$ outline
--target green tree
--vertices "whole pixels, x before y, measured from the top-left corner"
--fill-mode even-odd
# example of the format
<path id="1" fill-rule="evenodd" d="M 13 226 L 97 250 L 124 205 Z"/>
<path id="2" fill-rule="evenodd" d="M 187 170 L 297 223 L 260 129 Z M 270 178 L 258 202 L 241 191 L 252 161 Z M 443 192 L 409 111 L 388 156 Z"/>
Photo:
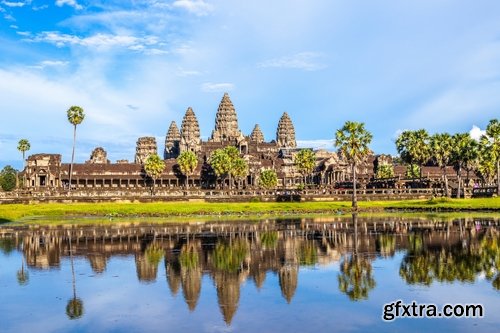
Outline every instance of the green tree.
<path id="1" fill-rule="evenodd" d="M 419 176 L 422 177 L 422 166 L 428 161 L 430 157 L 429 136 L 426 130 L 420 129 L 421 130 L 410 131 L 412 130 L 403 131 L 398 137 L 396 141 L 396 147 L 399 154 L 402 160 L 410 165 L 410 169 L 413 169 L 413 165 L 416 164 L 420 167 L 419 170 Z"/>
<path id="2" fill-rule="evenodd" d="M 226 146 L 228 147 L 216 149 L 210 157 L 210 161 L 209 163 L 212 167 L 217 176 L 223 180 L 227 177 L 229 178 L 229 185 L 232 189 L 232 177 L 234 173 L 235 167 L 235 163 L 241 163 L 236 161 L 240 158 L 238 149 L 233 146 Z"/>
<path id="3" fill-rule="evenodd" d="M 463 182 L 462 177 L 462 169 L 466 169 L 467 172 L 469 166 L 477 159 L 477 148 L 476 150 L 477 142 L 473 139 L 472 139 L 469 133 L 459 133 L 452 136 L 452 161 L 455 170 L 457 174 L 458 185 L 457 194 L 457 198 L 461 198 L 461 191 Z"/>
<path id="4" fill-rule="evenodd" d="M 72 155 L 69 173 L 69 190 L 71 190 L 71 185 L 73 169 L 74 157 L 76 141 L 76 131 L 77 125 L 81 124 L 85 117 L 84 109 L 78 106 L 71 106 L 67 111 L 67 117 L 68 121 L 72 124 L 74 128 L 73 135 L 73 142 Z"/>
<path id="5" fill-rule="evenodd" d="M 414 164 L 409 164 L 406 170 L 406 174 L 405 174 L 407 178 L 416 178 L 420 177 L 421 173 L 421 169 L 418 165 Z"/>
<path id="6" fill-rule="evenodd" d="M 22 153 L 23 165 L 23 170 L 24 170 L 26 165 L 25 154 L 26 151 L 30 150 L 31 147 L 29 141 L 26 139 L 20 139 L 18 143 L 17 149 Z M 23 187 L 25 184 L 25 177 L 23 177 Z"/>
<path id="7" fill-rule="evenodd" d="M 260 172 L 259 181 L 259 185 L 264 188 L 267 189 L 271 189 L 276 187 L 277 185 L 277 175 L 274 169 L 265 169 Z"/>
<path id="8" fill-rule="evenodd" d="M 372 134 L 366 130 L 363 123 L 347 121 L 341 129 L 336 131 L 335 145 L 339 150 L 343 157 L 347 159 L 352 171 L 353 179 L 352 207 L 356 210 L 357 206 L 356 184 L 357 182 L 356 167 L 370 152 L 369 145 L 372 139 Z"/>
<path id="9" fill-rule="evenodd" d="M 485 136 L 488 140 L 481 140 L 485 142 L 484 143 L 488 142 L 488 148 L 490 151 L 492 161 L 495 166 L 496 171 L 497 187 L 497 195 L 500 195 L 500 122 L 496 119 L 491 119 L 489 123 L 486 128 L 486 132 Z"/>
<path id="10" fill-rule="evenodd" d="M 493 151 L 490 148 L 490 141 L 486 136 L 482 136 L 480 140 L 479 147 L 479 156 L 478 161 L 477 170 L 483 182 L 488 184 L 492 183 L 495 172 L 495 164 Z"/>
<path id="11" fill-rule="evenodd" d="M 439 167 L 441 168 L 443 175 L 444 182 L 445 192 L 446 197 L 449 197 L 448 179 L 447 177 L 446 166 L 449 165 L 452 159 L 453 143 L 452 137 L 447 133 L 437 133 L 430 137 L 431 156 Z"/>
<path id="12" fill-rule="evenodd" d="M 9 165 L 8 165 L 4 167 L 0 173 L 0 184 L 1 188 L 5 191 L 10 191 L 14 190 L 16 186 L 17 170 L 16 170 Z"/>
<path id="13" fill-rule="evenodd" d="M 189 177 L 195 170 L 198 164 L 198 160 L 196 155 L 194 152 L 190 151 L 183 151 L 179 156 L 177 159 L 177 162 L 181 171 L 186 177 L 186 188 L 188 187 L 189 183 Z"/>
<path id="14" fill-rule="evenodd" d="M 243 158 L 239 157 L 234 160 L 234 161 L 232 165 L 232 169 L 231 169 L 230 173 L 232 177 L 237 180 L 238 184 L 238 188 L 239 188 L 242 180 L 243 179 L 248 175 L 249 169 L 247 162 L 243 159 Z"/>
<path id="15" fill-rule="evenodd" d="M 151 178 L 153 180 L 152 185 L 151 194 L 154 195 L 154 191 L 156 182 L 156 179 L 161 175 L 165 168 L 165 164 L 163 160 L 157 155 L 159 154 L 153 154 L 149 156 L 148 156 L 145 162 L 144 167 L 144 172 L 145 170 L 147 176 Z"/>
<path id="16" fill-rule="evenodd" d="M 377 166 L 376 174 L 376 178 L 389 178 L 394 177 L 394 169 L 393 165 L 389 164 L 381 164 Z"/>
<path id="17" fill-rule="evenodd" d="M 294 163 L 296 167 L 303 177 L 303 184 L 306 185 L 306 179 L 313 171 L 315 167 L 316 163 L 316 158 L 315 154 L 312 150 L 308 149 L 302 149 L 294 156 Z"/>

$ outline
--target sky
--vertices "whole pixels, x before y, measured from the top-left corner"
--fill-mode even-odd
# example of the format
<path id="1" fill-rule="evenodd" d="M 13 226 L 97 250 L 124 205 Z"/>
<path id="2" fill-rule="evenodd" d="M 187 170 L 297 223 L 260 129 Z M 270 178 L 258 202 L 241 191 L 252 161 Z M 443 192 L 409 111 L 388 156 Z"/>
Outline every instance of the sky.
<path id="1" fill-rule="evenodd" d="M 66 110 L 74 104 L 84 108 L 87 117 L 77 129 L 76 162 L 88 160 L 93 147 L 103 146 L 112 162 L 121 159 L 133 160 L 137 137 L 155 136 L 161 154 L 169 124 L 174 119 L 179 127 L 187 107 L 192 107 L 199 120 L 202 138 L 207 139 L 214 127 L 215 113 L 224 92 L 229 93 L 238 114 L 240 129 L 247 135 L 258 122 L 267 141 L 274 139 L 279 118 L 286 110 L 294 123 L 299 146 L 333 150 L 334 133 L 346 120 L 363 122 L 374 137 L 370 148 L 376 153 L 395 153 L 395 139 L 402 130 L 424 128 L 431 132 L 481 132 L 490 120 L 500 115 L 500 2 L 495 0 L 377 0 L 275 0 L 271 1 L 215 0 L 51 0 L 0 0 L 0 166 L 10 164 L 20 168 L 23 156 L 17 149 L 18 140 L 25 137 L 32 144 L 29 153 L 61 153 L 65 162 L 70 162 L 73 130 L 66 117 Z"/>

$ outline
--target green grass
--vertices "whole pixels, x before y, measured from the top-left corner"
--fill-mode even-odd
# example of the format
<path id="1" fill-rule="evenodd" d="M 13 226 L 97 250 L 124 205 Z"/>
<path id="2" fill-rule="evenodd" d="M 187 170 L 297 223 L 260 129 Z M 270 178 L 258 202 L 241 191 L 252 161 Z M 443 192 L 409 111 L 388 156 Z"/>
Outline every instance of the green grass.
<path id="1" fill-rule="evenodd" d="M 294 202 L 286 203 L 264 202 L 236 203 L 169 202 L 147 203 L 79 203 L 69 204 L 49 203 L 25 205 L 21 204 L 0 204 L 0 224 L 35 217 L 86 217 L 90 216 L 111 218 L 118 217 L 142 217 L 217 216 L 282 215 L 301 214 L 350 212 L 351 203 L 346 201 L 339 202 Z M 487 210 L 500 211 L 500 198 L 486 198 L 482 199 L 443 199 L 421 200 L 381 201 L 365 201 L 359 202 L 361 212 L 380 212 L 393 210 L 414 211 L 482 211 Z"/>

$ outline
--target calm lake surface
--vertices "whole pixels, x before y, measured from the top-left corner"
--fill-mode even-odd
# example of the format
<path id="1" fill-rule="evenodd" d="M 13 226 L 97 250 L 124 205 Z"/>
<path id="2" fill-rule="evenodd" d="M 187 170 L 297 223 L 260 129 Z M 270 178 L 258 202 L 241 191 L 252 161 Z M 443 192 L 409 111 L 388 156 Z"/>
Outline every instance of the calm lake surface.
<path id="1" fill-rule="evenodd" d="M 0 332 L 321 332 L 496 332 L 500 331 L 500 223 L 498 218 L 403 218 L 395 216 L 382 218 L 334 217 L 227 222 L 198 222 L 178 224 L 146 224 L 128 223 L 76 226 L 28 227 L 18 228 L 0 225 Z M 484 318 L 399 318 L 389 322 L 382 320 L 383 305 L 397 300 L 405 302 L 434 303 L 440 308 L 447 303 L 483 304 Z"/>

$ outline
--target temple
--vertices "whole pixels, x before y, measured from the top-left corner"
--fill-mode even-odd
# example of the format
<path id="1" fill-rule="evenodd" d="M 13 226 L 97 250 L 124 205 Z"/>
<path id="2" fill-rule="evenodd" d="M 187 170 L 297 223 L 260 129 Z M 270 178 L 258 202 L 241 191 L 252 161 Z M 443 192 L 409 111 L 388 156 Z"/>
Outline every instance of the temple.
<path id="1" fill-rule="evenodd" d="M 284 188 L 294 187 L 301 182 L 302 176 L 295 168 L 293 158 L 298 151 L 294 125 L 289 114 L 285 112 L 278 121 L 275 140 L 266 141 L 259 125 L 256 123 L 251 133 L 246 136 L 239 128 L 237 112 L 229 96 L 226 92 L 220 101 L 215 117 L 215 125 L 207 141 L 201 139 L 200 126 L 194 110 L 188 106 L 179 128 L 174 120 L 167 128 L 162 155 L 166 165 L 164 172 L 156 181 L 156 188 L 176 188 L 184 185 L 184 177 L 179 171 L 176 159 L 182 151 L 193 151 L 198 157 L 198 167 L 189 179 L 188 188 L 216 188 L 217 179 L 208 162 L 213 151 L 228 146 L 236 147 L 249 166 L 248 176 L 241 183 L 242 188 L 258 187 L 258 180 L 261 170 L 271 168 L 275 170 L 278 176 L 278 185 Z M 155 137 L 139 137 L 136 143 L 136 152 L 132 163 L 122 159 L 111 164 L 104 148 L 98 147 L 91 153 L 88 161 L 74 164 L 71 188 L 76 189 L 125 189 L 144 188 L 151 185 L 145 174 L 143 166 L 148 156 L 152 154 L 158 154 L 158 147 Z M 69 164 L 62 163 L 60 154 L 35 154 L 28 157 L 25 173 L 26 178 L 25 189 L 65 189 L 69 188 Z M 316 151 L 317 165 L 312 178 L 313 183 L 326 185 L 349 179 L 350 171 L 346 163 L 337 153 L 320 150 Z M 372 175 L 371 158 L 365 166 L 361 166 L 358 173 Z"/>

